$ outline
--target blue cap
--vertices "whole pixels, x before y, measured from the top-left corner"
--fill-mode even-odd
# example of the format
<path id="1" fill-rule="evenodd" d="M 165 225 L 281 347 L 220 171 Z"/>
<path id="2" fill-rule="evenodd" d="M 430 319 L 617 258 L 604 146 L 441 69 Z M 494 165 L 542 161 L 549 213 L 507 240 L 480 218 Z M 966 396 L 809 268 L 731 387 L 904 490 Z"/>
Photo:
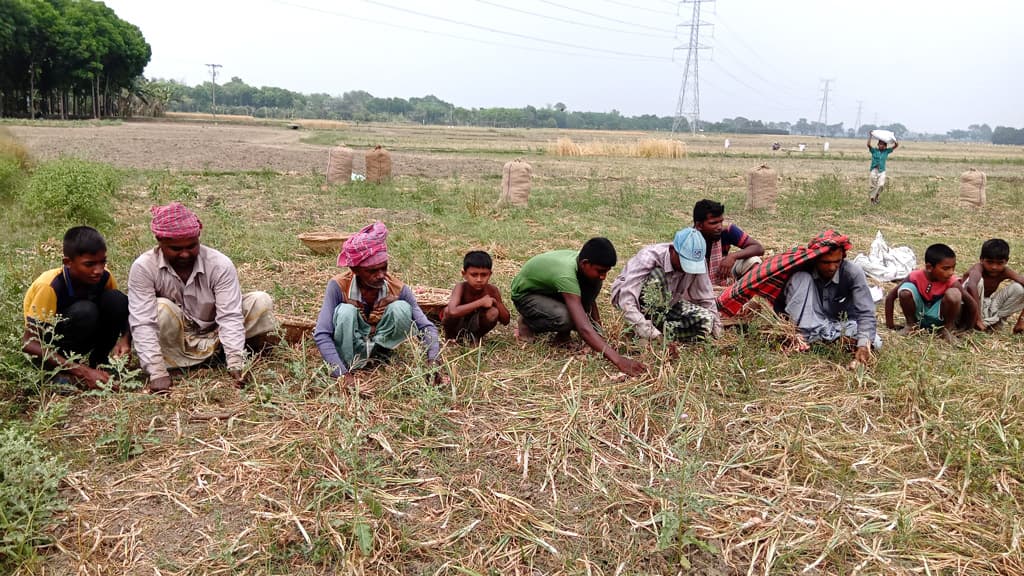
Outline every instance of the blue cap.
<path id="1" fill-rule="evenodd" d="M 677 253 L 684 272 L 692 274 L 707 274 L 706 251 L 706 242 L 702 234 L 690 226 L 680 230 L 676 233 L 673 242 L 673 246 Z"/>

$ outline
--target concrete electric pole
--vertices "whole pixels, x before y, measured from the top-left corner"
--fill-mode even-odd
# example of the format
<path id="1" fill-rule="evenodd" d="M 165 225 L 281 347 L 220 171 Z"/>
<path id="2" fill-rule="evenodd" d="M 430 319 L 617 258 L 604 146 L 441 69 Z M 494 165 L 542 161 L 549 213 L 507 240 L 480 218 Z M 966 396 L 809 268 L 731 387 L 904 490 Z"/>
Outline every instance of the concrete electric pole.
<path id="1" fill-rule="evenodd" d="M 215 98 L 216 78 L 218 73 L 218 69 L 223 66 L 219 64 L 206 64 L 210 69 L 211 78 L 212 82 L 211 90 L 212 96 L 212 104 L 211 109 L 214 116 L 216 115 L 216 102 Z"/>

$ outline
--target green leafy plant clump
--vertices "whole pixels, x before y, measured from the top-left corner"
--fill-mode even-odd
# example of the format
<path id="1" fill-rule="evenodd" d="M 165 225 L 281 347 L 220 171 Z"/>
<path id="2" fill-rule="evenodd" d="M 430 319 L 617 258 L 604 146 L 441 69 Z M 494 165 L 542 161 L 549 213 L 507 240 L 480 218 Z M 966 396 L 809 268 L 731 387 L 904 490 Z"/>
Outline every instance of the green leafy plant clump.
<path id="1" fill-rule="evenodd" d="M 46 532 L 53 519 L 53 513 L 63 508 L 64 504 L 58 493 L 59 484 L 66 474 L 66 469 L 50 452 L 36 442 L 31 434 L 15 426 L 7 425 L 0 429 L 0 461 L 3 465 L 0 469 L 0 572 L 23 564 L 34 557 L 38 546 L 46 543 L 48 537 Z"/>
<path id="2" fill-rule="evenodd" d="M 25 175 L 17 159 L 10 156 L 0 155 L 0 200 L 5 201 L 18 196 L 24 180 Z"/>
<path id="3" fill-rule="evenodd" d="M 38 215 L 71 223 L 98 226 L 112 222 L 112 201 L 121 184 L 121 176 L 118 170 L 108 165 L 71 158 L 61 158 L 41 165 L 33 174 L 23 195 L 23 202 L 28 209 Z"/>

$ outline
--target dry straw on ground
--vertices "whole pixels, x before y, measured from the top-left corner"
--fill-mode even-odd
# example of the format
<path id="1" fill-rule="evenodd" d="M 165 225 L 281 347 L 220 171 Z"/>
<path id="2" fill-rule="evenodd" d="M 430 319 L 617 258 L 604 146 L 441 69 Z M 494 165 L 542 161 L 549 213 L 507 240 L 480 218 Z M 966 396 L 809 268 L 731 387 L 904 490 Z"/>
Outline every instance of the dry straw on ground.
<path id="1" fill-rule="evenodd" d="M 686 144 L 680 140 L 647 138 L 634 141 L 610 141 L 600 140 L 578 143 L 567 137 L 557 139 L 553 147 L 549 147 L 549 151 L 558 156 L 599 156 L 622 157 L 667 158 L 683 158 L 687 156 Z"/>
<path id="2" fill-rule="evenodd" d="M 419 346 L 402 345 L 391 365 L 358 375 L 358 387 L 349 390 L 327 375 L 315 346 L 281 347 L 248 365 L 249 388 L 237 391 L 222 368 L 189 371 L 167 398 L 130 394 L 35 398 L 24 419 L 43 423 L 43 440 L 66 457 L 72 471 L 62 491 L 70 506 L 33 574 L 594 574 L 1016 574 L 1024 572 L 1020 539 L 1024 529 L 1022 340 L 1003 333 L 966 336 L 958 349 L 923 334 L 903 339 L 884 329 L 885 347 L 866 369 L 845 370 L 850 351 L 829 345 L 786 355 L 794 330 L 764 311 L 711 344 L 683 345 L 675 358 L 659 344 L 635 343 L 608 302 L 607 287 L 599 299 L 606 338 L 651 368 L 646 376 L 626 380 L 598 356 L 541 342 L 520 345 L 502 325 L 478 347 L 447 346 L 442 352 L 452 385 L 434 387 Z M 989 176 L 989 209 L 957 212 L 964 225 L 944 225 L 957 200 L 952 185 L 925 187 L 925 178 L 955 179 L 966 166 L 923 160 L 929 152 L 908 145 L 895 170 L 894 198 L 916 198 L 934 188 L 930 201 L 866 208 L 850 199 L 865 179 L 866 162 L 827 160 L 844 174 L 837 199 L 813 188 L 825 161 L 780 158 L 780 210 L 773 214 L 741 211 L 746 158 L 693 158 L 683 161 L 544 158 L 543 211 L 492 218 L 467 216 L 466 204 L 475 190 L 489 190 L 500 159 L 459 156 L 444 165 L 478 167 L 450 180 L 401 176 L 389 188 L 357 186 L 321 193 L 312 177 L 266 176 L 265 186 L 239 185 L 254 175 L 195 176 L 210 242 L 235 258 L 244 288 L 272 291 L 277 312 L 313 319 L 328 279 L 339 272 L 332 259 L 310 254 L 293 239 L 302 230 L 386 222 L 392 231 L 395 271 L 404 280 L 446 287 L 456 280 L 463 253 L 481 245 L 495 255 L 495 282 L 504 289 L 527 256 L 543 250 L 575 246 L 595 229 L 632 248 L 671 234 L 700 197 L 725 198 L 728 214 L 775 253 L 807 240 L 811 227 L 838 225 L 862 251 L 882 224 L 890 242 L 911 243 L 920 251 L 934 236 L 973 252 L 992 228 L 1021 238 L 1019 163 L 977 163 Z M 118 207 L 127 225 L 108 235 L 120 280 L 138 251 L 153 244 L 144 216 L 153 192 L 143 184 Z M 47 252 L 9 269 L 27 280 L 60 257 L 56 240 Z M 529 137 L 538 147 L 556 133 L 496 131 L 485 147 Z M 448 132 L 388 127 L 392 132 L 435 140 Z M 410 172 L 436 166 L 441 155 L 410 157 Z M 68 142 L 75 130 L 61 130 L 55 142 Z"/>

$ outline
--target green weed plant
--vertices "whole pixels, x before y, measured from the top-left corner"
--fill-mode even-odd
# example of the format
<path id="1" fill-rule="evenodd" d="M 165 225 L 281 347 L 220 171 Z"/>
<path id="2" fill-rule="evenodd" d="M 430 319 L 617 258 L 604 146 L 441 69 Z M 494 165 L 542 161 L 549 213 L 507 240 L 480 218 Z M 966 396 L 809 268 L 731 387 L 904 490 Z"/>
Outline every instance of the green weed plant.
<path id="1" fill-rule="evenodd" d="M 23 201 L 27 209 L 42 218 L 65 224 L 83 224 L 102 226 L 113 222 L 113 200 L 120 187 L 121 176 L 117 170 L 108 165 L 72 158 L 62 158 L 42 164 L 35 170 L 23 195 Z"/>
<path id="2" fill-rule="evenodd" d="M 0 483 L 0 570 L 12 570 L 29 562 L 36 558 L 37 548 L 51 541 L 48 531 L 54 520 L 54 514 L 65 507 L 65 503 L 57 491 L 67 471 L 57 458 L 36 440 L 32 433 L 12 424 L 0 424 Z"/>

